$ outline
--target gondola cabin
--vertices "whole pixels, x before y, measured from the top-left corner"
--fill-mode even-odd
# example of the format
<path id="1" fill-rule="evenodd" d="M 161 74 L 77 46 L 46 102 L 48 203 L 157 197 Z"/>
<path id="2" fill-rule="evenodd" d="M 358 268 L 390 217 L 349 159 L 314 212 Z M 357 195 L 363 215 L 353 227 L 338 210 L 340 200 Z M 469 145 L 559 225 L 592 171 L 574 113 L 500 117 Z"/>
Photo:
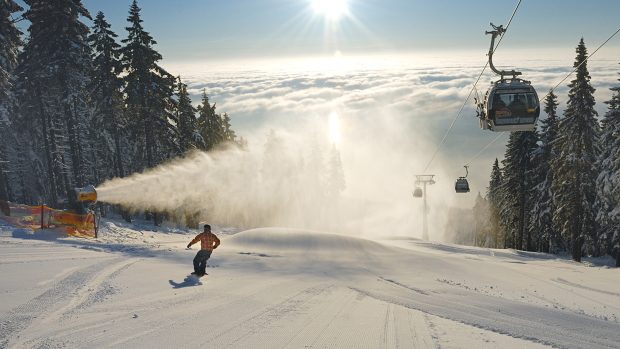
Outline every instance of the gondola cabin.
<path id="1" fill-rule="evenodd" d="M 417 187 L 416 187 L 413 193 L 413 195 L 415 198 L 419 198 L 423 196 L 423 192 L 421 188 Z"/>
<path id="2" fill-rule="evenodd" d="M 455 185 L 455 189 L 456 193 L 468 193 L 470 190 L 468 182 L 466 178 L 464 177 L 460 177 L 456 180 Z"/>
<path id="3" fill-rule="evenodd" d="M 484 116 L 481 120 L 481 128 L 495 131 L 534 131 L 540 112 L 540 108 L 538 96 L 535 90 L 528 81 L 516 78 L 504 79 L 495 82 L 487 93 L 484 103 Z"/>

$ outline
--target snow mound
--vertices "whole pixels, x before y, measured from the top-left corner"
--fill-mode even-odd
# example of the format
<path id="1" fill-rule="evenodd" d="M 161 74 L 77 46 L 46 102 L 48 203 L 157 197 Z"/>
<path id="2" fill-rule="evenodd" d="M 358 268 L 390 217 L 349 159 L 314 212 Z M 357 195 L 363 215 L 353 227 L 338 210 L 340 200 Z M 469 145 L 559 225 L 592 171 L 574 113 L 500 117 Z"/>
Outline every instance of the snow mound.
<path id="1" fill-rule="evenodd" d="M 344 235 L 296 229 L 282 228 L 259 228 L 245 231 L 238 233 L 226 240 L 226 244 L 230 243 L 241 246 L 250 247 L 268 250 L 307 250 L 316 252 L 323 251 L 353 251 L 357 252 L 364 251 L 380 252 L 389 250 L 389 248 L 379 243 L 365 239 Z"/>

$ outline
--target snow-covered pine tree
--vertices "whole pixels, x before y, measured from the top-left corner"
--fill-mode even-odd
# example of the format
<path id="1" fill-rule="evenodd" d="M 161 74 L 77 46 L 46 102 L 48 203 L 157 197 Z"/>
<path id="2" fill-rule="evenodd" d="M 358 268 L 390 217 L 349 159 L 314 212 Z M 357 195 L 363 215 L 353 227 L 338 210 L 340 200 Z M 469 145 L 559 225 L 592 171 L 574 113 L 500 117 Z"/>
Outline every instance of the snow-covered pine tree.
<path id="1" fill-rule="evenodd" d="M 319 141 L 316 133 L 313 133 L 308 141 L 307 146 L 308 153 L 307 158 L 305 176 L 307 185 L 312 188 L 315 188 L 312 194 L 313 197 L 310 204 L 313 205 L 323 202 L 326 195 L 326 172 L 325 168 L 326 164 L 324 156 L 325 152 L 323 146 Z"/>
<path id="2" fill-rule="evenodd" d="M 222 115 L 223 136 L 225 142 L 235 142 L 237 141 L 237 137 L 235 132 L 232 128 L 231 121 L 231 119 L 227 112 Z"/>
<path id="3" fill-rule="evenodd" d="M 529 210 L 532 201 L 531 192 L 533 185 L 530 169 L 532 168 L 531 159 L 531 155 L 533 151 L 537 146 L 538 137 L 536 132 L 512 132 L 508 141 L 504 160 L 502 162 L 504 166 L 503 171 L 501 213 L 503 228 L 506 233 L 505 239 L 507 239 L 509 247 L 521 250 L 523 249 L 531 250 L 531 233 L 528 228 L 529 214 Z"/>
<path id="4" fill-rule="evenodd" d="M 261 203 L 260 208 L 262 211 L 260 215 L 263 224 L 289 224 L 290 222 L 285 221 L 288 217 L 281 212 L 292 212 L 298 205 L 299 188 L 297 188 L 298 180 L 295 175 L 297 167 L 293 157 L 283 138 L 271 129 L 265 142 L 262 163 L 259 170 L 261 179 L 259 187 L 264 193 L 261 197 Z"/>
<path id="5" fill-rule="evenodd" d="M 550 167 L 550 162 L 555 156 L 554 143 L 558 134 L 557 97 L 551 90 L 545 100 L 545 105 L 544 109 L 548 117 L 541 121 L 540 144 L 533 154 L 533 164 L 532 175 L 535 182 L 531 195 L 533 199 L 532 205 L 530 211 L 530 231 L 534 232 L 536 236 L 534 243 L 536 251 L 557 253 L 565 248 L 562 244 L 553 223 L 554 203 L 553 205 L 551 186 L 553 179 L 553 173 Z"/>
<path id="6" fill-rule="evenodd" d="M 124 79 L 127 110 L 128 128 L 130 135 L 136 143 L 136 151 L 132 171 L 138 171 L 152 167 L 179 153 L 178 144 L 178 132 L 176 128 L 176 116 L 174 112 L 176 102 L 172 99 L 174 92 L 175 78 L 156 63 L 163 58 L 153 47 L 157 42 L 144 30 L 137 1 L 133 0 L 127 21 L 131 24 L 126 28 L 128 32 L 128 38 L 121 41 L 126 45 L 121 50 L 121 60 L 125 74 Z"/>
<path id="7" fill-rule="evenodd" d="M 15 109 L 15 101 L 12 88 L 14 78 L 13 74 L 17 64 L 18 49 L 21 44 L 20 35 L 20 31 L 15 27 L 12 16 L 12 14 L 23 10 L 14 0 L 2 0 L 0 3 L 0 200 L 15 200 L 15 194 L 18 190 L 19 179 L 16 173 L 18 169 L 16 151 L 17 139 L 13 131 L 11 122 L 12 114 Z"/>
<path id="8" fill-rule="evenodd" d="M 198 120 L 198 128 L 202 137 L 203 137 L 205 144 L 204 150 L 209 151 L 225 140 L 225 130 L 222 117 L 215 112 L 216 108 L 215 102 L 212 106 L 209 101 L 209 97 L 203 89 L 202 101 L 198 108 L 199 115 Z"/>
<path id="9" fill-rule="evenodd" d="M 305 196 L 302 204 L 305 212 L 315 212 L 316 217 L 310 219 L 306 222 L 309 226 L 319 228 L 321 221 L 325 220 L 328 213 L 328 209 L 325 204 L 328 192 L 327 183 L 327 175 L 324 144 L 320 142 L 316 133 L 313 133 L 304 146 L 307 155 L 305 167 L 303 175 L 303 182 L 306 189 L 311 188 Z"/>
<path id="10" fill-rule="evenodd" d="M 602 121 L 602 131 L 600 141 L 600 153 L 598 159 L 599 174 L 597 180 L 597 195 L 596 206 L 597 214 L 596 218 L 598 239 L 601 252 L 605 252 L 616 256 L 616 263 L 620 268 L 620 176 L 620 87 L 612 87 L 612 98 L 608 102 L 608 110 Z"/>
<path id="11" fill-rule="evenodd" d="M 491 177 L 486 197 L 488 202 L 489 212 L 489 221 L 490 239 L 489 246 L 496 248 L 506 248 L 506 241 L 501 222 L 500 216 L 502 201 L 502 184 L 503 178 L 497 157 L 492 167 Z"/>
<path id="12" fill-rule="evenodd" d="M 589 246 L 595 246 L 595 216 L 594 203 L 596 195 L 596 180 L 598 173 L 596 166 L 596 161 L 598 153 L 597 144 L 600 130 L 596 117 L 594 93 L 595 89 L 590 84 L 590 77 L 585 60 L 587 56 L 587 50 L 582 37 L 577 47 L 575 63 L 576 71 L 576 77 L 569 85 L 569 97 L 564 116 L 559 123 L 558 137 L 556 142 L 557 156 L 551 163 L 551 169 L 554 174 L 552 186 L 553 200 L 556 208 L 553 218 L 554 224 L 568 243 L 574 261 L 581 261 L 584 242 Z"/>
<path id="13" fill-rule="evenodd" d="M 340 195 L 346 188 L 346 183 L 345 179 L 344 170 L 342 164 L 340 153 L 335 144 L 332 144 L 332 147 L 328 155 L 326 186 L 327 197 L 331 200 L 338 200 Z"/>
<path id="14" fill-rule="evenodd" d="M 327 162 L 325 186 L 326 186 L 326 201 L 324 204 L 327 223 L 329 223 L 332 229 L 338 229 L 341 225 L 340 215 L 341 201 L 341 194 L 346 188 L 346 182 L 340 152 L 336 146 L 336 144 L 333 144 L 327 155 Z"/>
<path id="15" fill-rule="evenodd" d="M 472 243 L 474 246 L 489 247 L 493 247 L 494 243 L 491 233 L 489 203 L 479 192 L 476 197 L 474 206 L 472 209 L 474 224 Z"/>
<path id="16" fill-rule="evenodd" d="M 87 38 L 92 50 L 93 72 L 89 90 L 94 108 L 94 115 L 92 125 L 96 142 L 94 149 L 98 175 L 97 182 L 114 177 L 125 177 L 125 151 L 127 147 L 126 122 L 123 108 L 122 81 L 119 76 L 123 70 L 120 61 L 120 45 L 114 40 L 117 36 L 112 30 L 103 13 L 99 12 L 95 19 L 91 35 Z"/>
<path id="17" fill-rule="evenodd" d="M 239 148 L 243 150 L 247 150 L 248 148 L 248 143 L 246 139 L 244 137 L 240 136 L 239 136 L 237 140 L 235 142 L 238 146 Z"/>
<path id="18" fill-rule="evenodd" d="M 87 86 L 91 72 L 90 57 L 90 49 L 86 42 L 88 27 L 81 21 L 81 17 L 91 18 L 80 0 L 59 0 L 55 1 L 33 0 L 24 0 L 29 7 L 24 16 L 31 24 L 28 30 L 29 38 L 20 56 L 17 72 L 17 90 L 20 106 L 19 128 L 29 133 L 27 137 L 31 140 L 34 155 L 30 160 L 34 174 L 40 180 L 41 190 L 47 202 L 53 205 L 67 201 L 74 186 L 81 186 L 92 181 L 91 162 L 89 158 L 90 139 L 88 138 L 91 113 L 88 102 Z M 45 178 L 40 178 L 41 174 L 36 172 L 37 167 L 45 169 Z"/>
<path id="19" fill-rule="evenodd" d="M 197 129 L 196 109 L 192 106 L 190 97 L 186 86 L 179 77 L 177 86 L 178 102 L 177 115 L 178 123 L 177 127 L 179 132 L 179 146 L 182 153 L 186 152 L 190 150 L 204 148 L 204 142 Z"/>

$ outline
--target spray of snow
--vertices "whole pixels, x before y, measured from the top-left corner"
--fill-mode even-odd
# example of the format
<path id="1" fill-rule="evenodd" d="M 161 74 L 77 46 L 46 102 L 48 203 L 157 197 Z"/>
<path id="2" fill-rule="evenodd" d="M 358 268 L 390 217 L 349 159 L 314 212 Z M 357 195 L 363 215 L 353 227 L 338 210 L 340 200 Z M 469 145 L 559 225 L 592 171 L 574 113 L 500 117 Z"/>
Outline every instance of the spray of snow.
<path id="1" fill-rule="evenodd" d="M 412 198 L 414 175 L 420 166 L 420 160 L 428 151 L 421 139 L 413 137 L 388 118 L 374 123 L 372 128 L 353 119 L 343 118 L 343 135 L 337 150 L 341 158 L 346 188 L 342 193 L 334 183 L 332 161 L 335 145 L 330 143 L 327 118 L 324 123 L 325 129 L 314 127 L 299 127 L 311 131 L 291 133 L 284 130 L 263 129 L 246 150 L 230 147 L 209 153 L 196 152 L 131 177 L 114 179 L 106 182 L 97 188 L 99 200 L 138 211 L 151 210 L 166 212 L 177 217 L 188 217 L 216 224 L 249 228 L 268 226 L 277 226 L 347 233 L 363 236 L 393 235 L 422 237 L 421 201 Z M 449 203 L 452 181 L 444 177 L 444 181 L 428 190 L 434 204 L 430 214 L 431 238 L 439 239 L 445 222 L 436 219 Z M 396 227 L 386 231 L 385 226 Z M 319 135 L 326 135 L 324 142 Z"/>

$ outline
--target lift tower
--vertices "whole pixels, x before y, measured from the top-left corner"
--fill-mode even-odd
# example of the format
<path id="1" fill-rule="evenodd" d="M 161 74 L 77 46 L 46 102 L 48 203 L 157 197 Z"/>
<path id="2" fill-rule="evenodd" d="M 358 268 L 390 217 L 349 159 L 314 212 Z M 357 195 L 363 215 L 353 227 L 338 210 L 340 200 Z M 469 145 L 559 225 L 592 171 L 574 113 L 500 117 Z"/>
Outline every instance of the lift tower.
<path id="1" fill-rule="evenodd" d="M 427 241 L 429 240 L 428 235 L 428 226 L 427 217 L 428 213 L 427 202 L 427 193 L 426 189 L 428 184 L 429 185 L 435 184 L 434 175 L 415 175 L 416 179 L 415 184 L 416 187 L 413 194 L 414 197 L 423 197 L 423 240 Z M 423 188 L 420 191 L 420 184 Z M 419 195 L 422 190 L 422 195 Z"/>

